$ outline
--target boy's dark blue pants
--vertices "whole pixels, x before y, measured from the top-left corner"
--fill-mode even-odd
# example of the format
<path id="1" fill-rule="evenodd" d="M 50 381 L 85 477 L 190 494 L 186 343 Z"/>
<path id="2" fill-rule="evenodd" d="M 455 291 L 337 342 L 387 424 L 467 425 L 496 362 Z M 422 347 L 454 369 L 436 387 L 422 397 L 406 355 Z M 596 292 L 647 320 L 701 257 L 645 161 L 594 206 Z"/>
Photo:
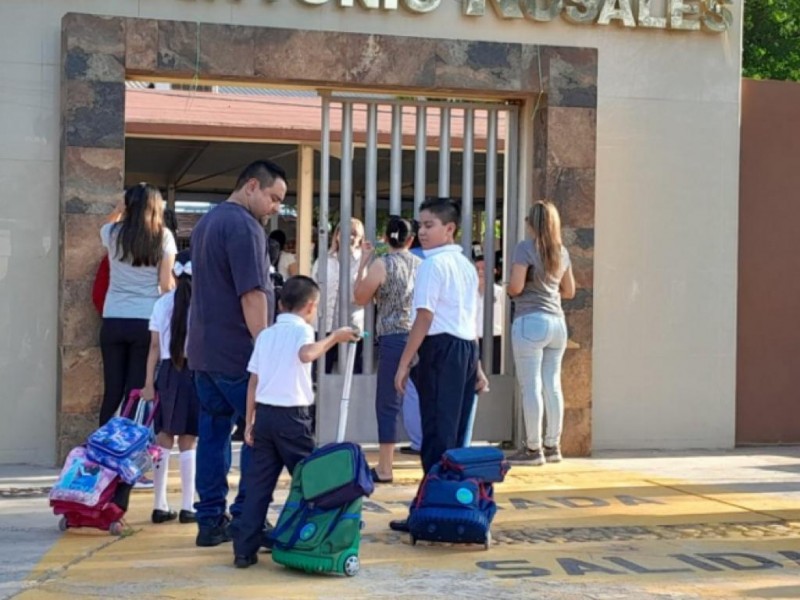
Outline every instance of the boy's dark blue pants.
<path id="1" fill-rule="evenodd" d="M 314 450 L 313 419 L 310 407 L 281 407 L 257 404 L 253 435 L 254 441 L 251 459 L 246 471 L 243 475 L 248 491 L 245 498 L 241 516 L 236 522 L 233 532 L 234 552 L 235 556 L 253 556 L 261 546 L 265 520 L 277 481 L 284 465 L 291 474 L 298 463 Z"/>
<path id="2" fill-rule="evenodd" d="M 422 440 L 421 455 L 423 469 L 425 474 L 438 462 L 445 451 L 462 446 L 474 400 L 477 371 L 477 343 L 446 334 L 438 334 L 425 337 L 418 352 L 419 362 L 416 369 L 414 382 L 419 394 L 423 436 Z"/>

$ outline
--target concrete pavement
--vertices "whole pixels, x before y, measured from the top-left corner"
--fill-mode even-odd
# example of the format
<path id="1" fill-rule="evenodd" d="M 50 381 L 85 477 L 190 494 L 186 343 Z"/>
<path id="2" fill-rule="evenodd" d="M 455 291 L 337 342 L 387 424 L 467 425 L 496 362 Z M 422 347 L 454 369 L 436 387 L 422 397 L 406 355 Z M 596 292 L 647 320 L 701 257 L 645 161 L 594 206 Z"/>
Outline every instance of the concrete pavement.
<path id="1" fill-rule="evenodd" d="M 496 487 L 499 510 L 493 528 L 494 543 L 488 552 L 479 547 L 411 546 L 405 536 L 388 531 L 388 520 L 401 517 L 419 479 L 417 464 L 400 455 L 394 484 L 380 486 L 365 505 L 361 573 L 354 578 L 306 575 L 277 566 L 263 553 L 259 564 L 245 571 L 233 569 L 230 544 L 205 550 L 194 546 L 195 527 L 177 524 L 153 525 L 148 522 L 152 499 L 151 492 L 134 492 L 127 520 L 132 534 L 119 538 L 92 531 L 59 532 L 42 496 L 0 499 L 0 529 L 3 564 L 0 596 L 19 598 L 182 598 L 222 600 L 229 598 L 490 598 L 593 599 L 800 598 L 800 448 L 736 450 L 731 452 L 606 454 L 590 459 L 568 459 L 561 464 L 512 469 L 506 482 Z M 8 479 L 0 467 L 0 497 Z M 275 501 L 285 499 L 285 479 Z M 31 481 L 14 479 L 18 491 Z M 177 478 L 171 481 L 177 503 Z"/>

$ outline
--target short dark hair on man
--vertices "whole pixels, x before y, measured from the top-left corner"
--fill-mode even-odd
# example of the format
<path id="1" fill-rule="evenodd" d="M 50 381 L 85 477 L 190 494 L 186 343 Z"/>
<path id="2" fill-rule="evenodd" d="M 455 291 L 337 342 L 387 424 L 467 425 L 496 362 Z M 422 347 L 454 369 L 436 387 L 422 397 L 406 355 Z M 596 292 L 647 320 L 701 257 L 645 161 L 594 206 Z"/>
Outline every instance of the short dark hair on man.
<path id="1" fill-rule="evenodd" d="M 249 180 L 254 178 L 259 181 L 260 189 L 263 189 L 272 185 L 276 179 L 282 179 L 285 183 L 287 180 L 285 170 L 277 164 L 268 160 L 259 160 L 250 164 L 240 173 L 235 186 L 234 191 L 240 190 Z"/>
<path id="2" fill-rule="evenodd" d="M 450 198 L 436 198 L 424 201 L 420 206 L 420 211 L 424 210 L 432 213 L 445 225 L 449 223 L 455 224 L 457 231 L 459 227 L 461 212 L 459 204 Z"/>
<path id="3" fill-rule="evenodd" d="M 320 289 L 316 282 L 311 278 L 303 275 L 298 275 L 289 278 L 284 284 L 281 293 L 280 301 L 285 311 L 292 312 L 301 308 L 320 294 Z"/>

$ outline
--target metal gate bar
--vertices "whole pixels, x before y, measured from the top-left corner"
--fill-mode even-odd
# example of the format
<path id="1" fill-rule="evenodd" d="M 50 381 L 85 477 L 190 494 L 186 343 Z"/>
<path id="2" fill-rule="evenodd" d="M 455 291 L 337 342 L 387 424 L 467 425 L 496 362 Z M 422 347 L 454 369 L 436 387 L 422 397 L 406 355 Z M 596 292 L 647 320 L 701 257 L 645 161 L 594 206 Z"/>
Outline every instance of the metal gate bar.
<path id="1" fill-rule="evenodd" d="M 365 236 L 374 245 L 377 241 L 377 182 L 378 160 L 378 105 L 370 102 L 367 106 L 367 124 L 365 174 L 365 201 L 364 210 Z M 363 367 L 364 373 L 372 373 L 374 368 L 374 344 L 375 338 L 367 336 L 363 345 Z M 375 311 L 373 302 L 365 307 L 365 317 L 364 330 L 374 336 Z"/>
<path id="2" fill-rule="evenodd" d="M 485 263 L 484 280 L 483 348 L 482 357 L 483 365 L 487 372 L 491 373 L 493 364 L 494 296 L 495 232 L 496 210 L 496 163 L 498 120 L 497 110 L 489 109 L 487 117 L 488 121 L 486 155 L 485 204 L 484 259 Z"/>
<path id="3" fill-rule="evenodd" d="M 390 204 L 389 211 L 390 215 L 401 215 L 402 191 L 402 105 L 393 105 L 392 110 L 391 138 L 390 173 Z"/>
<path id="4" fill-rule="evenodd" d="M 466 108 L 463 112 L 464 123 L 462 153 L 462 193 L 461 238 L 463 251 L 467 257 L 471 257 L 472 241 L 473 199 L 474 167 L 474 109 Z"/>
<path id="5" fill-rule="evenodd" d="M 350 247 L 352 204 L 353 119 L 353 104 L 346 100 L 342 105 L 341 157 L 340 194 L 340 226 L 339 247 L 337 256 L 339 264 L 339 325 L 343 326 L 351 324 L 351 293 L 352 284 L 350 273 L 350 264 L 351 260 Z M 339 347 L 338 373 L 342 373 L 345 367 L 347 352 L 347 343 L 341 343 Z"/>
<path id="6" fill-rule="evenodd" d="M 440 138 L 438 196 L 442 198 L 449 197 L 450 191 L 450 109 L 447 105 L 440 108 Z"/>
<path id="7" fill-rule="evenodd" d="M 414 182 L 414 207 L 413 214 L 416 220 L 419 215 L 419 207 L 425 200 L 427 184 L 426 176 L 427 158 L 427 108 L 423 105 L 416 107 L 415 171 Z"/>
<path id="8" fill-rule="evenodd" d="M 320 166 L 320 201 L 317 243 L 318 266 L 317 277 L 321 292 L 321 299 L 318 312 L 318 332 L 320 339 L 327 334 L 325 330 L 327 321 L 327 290 L 329 284 L 327 280 L 328 252 L 329 198 L 330 170 L 330 100 L 324 96 L 322 100 Z M 324 377 L 325 369 L 325 357 L 321 356 L 317 362 L 317 374 L 318 378 Z"/>

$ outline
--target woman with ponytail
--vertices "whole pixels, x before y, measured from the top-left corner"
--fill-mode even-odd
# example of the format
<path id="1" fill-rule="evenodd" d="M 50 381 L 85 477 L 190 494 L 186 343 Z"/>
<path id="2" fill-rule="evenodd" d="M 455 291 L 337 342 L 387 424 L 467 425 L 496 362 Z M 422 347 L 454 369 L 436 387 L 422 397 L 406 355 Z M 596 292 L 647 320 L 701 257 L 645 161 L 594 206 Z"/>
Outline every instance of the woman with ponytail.
<path id="1" fill-rule="evenodd" d="M 192 267 L 189 250 L 178 253 L 173 272 L 177 285 L 175 290 L 161 297 L 155 304 L 149 325 L 151 336 L 150 348 L 148 356 L 146 382 L 141 394 L 144 400 L 152 400 L 158 391 L 159 400 L 154 423 L 158 444 L 162 449 L 161 456 L 154 465 L 154 480 L 155 496 L 152 523 L 161 523 L 179 518 L 181 523 L 195 523 L 195 514 L 193 508 L 195 492 L 195 446 L 198 433 L 199 405 L 195 390 L 193 373 L 188 367 L 185 353 L 188 317 L 192 293 Z M 167 501 L 167 487 L 170 453 L 177 436 L 180 453 L 180 470 L 182 490 L 182 507 L 179 514 L 171 510 Z"/>
<path id="2" fill-rule="evenodd" d="M 174 284 L 171 273 L 177 249 L 175 239 L 163 222 L 163 199 L 158 189 L 146 183 L 140 183 L 127 189 L 123 201 L 118 208 L 122 218 L 115 222 L 105 224 L 100 230 L 101 241 L 107 250 L 110 266 L 110 282 L 103 304 L 103 320 L 100 337 L 104 377 L 104 394 L 99 417 L 100 426 L 109 421 L 131 390 L 141 388 L 145 379 L 145 369 L 150 339 L 148 323 L 154 304 L 160 295 L 172 289 Z"/>
<path id="3" fill-rule="evenodd" d="M 359 305 L 365 305 L 374 300 L 378 307 L 375 321 L 379 355 L 376 398 L 376 409 L 380 449 L 378 465 L 371 471 L 373 480 L 379 484 L 393 481 L 393 455 L 398 436 L 398 419 L 404 399 L 394 388 L 394 377 L 412 325 L 412 308 L 414 281 L 421 259 L 408 251 L 414 240 L 414 229 L 411 222 L 398 216 L 391 216 L 386 228 L 384 238 L 389 249 L 387 254 L 371 261 L 374 251 L 372 244 L 365 241 L 362 245 L 362 251 L 354 291 L 355 302 Z"/>
<path id="4" fill-rule="evenodd" d="M 561 304 L 561 298 L 570 299 L 575 296 L 575 284 L 568 251 L 562 244 L 560 218 L 555 204 L 539 201 L 533 204 L 526 219 L 530 239 L 520 242 L 515 249 L 508 291 L 514 302 L 514 320 L 512 326 L 512 343 L 517 378 L 522 394 L 524 420 L 526 429 L 526 445 L 508 460 L 521 464 L 536 465 L 561 461 L 560 443 L 563 423 L 564 401 L 561 383 L 561 366 L 567 343 L 567 327 Z M 546 431 L 542 439 L 542 425 L 543 413 L 546 417 Z"/>

